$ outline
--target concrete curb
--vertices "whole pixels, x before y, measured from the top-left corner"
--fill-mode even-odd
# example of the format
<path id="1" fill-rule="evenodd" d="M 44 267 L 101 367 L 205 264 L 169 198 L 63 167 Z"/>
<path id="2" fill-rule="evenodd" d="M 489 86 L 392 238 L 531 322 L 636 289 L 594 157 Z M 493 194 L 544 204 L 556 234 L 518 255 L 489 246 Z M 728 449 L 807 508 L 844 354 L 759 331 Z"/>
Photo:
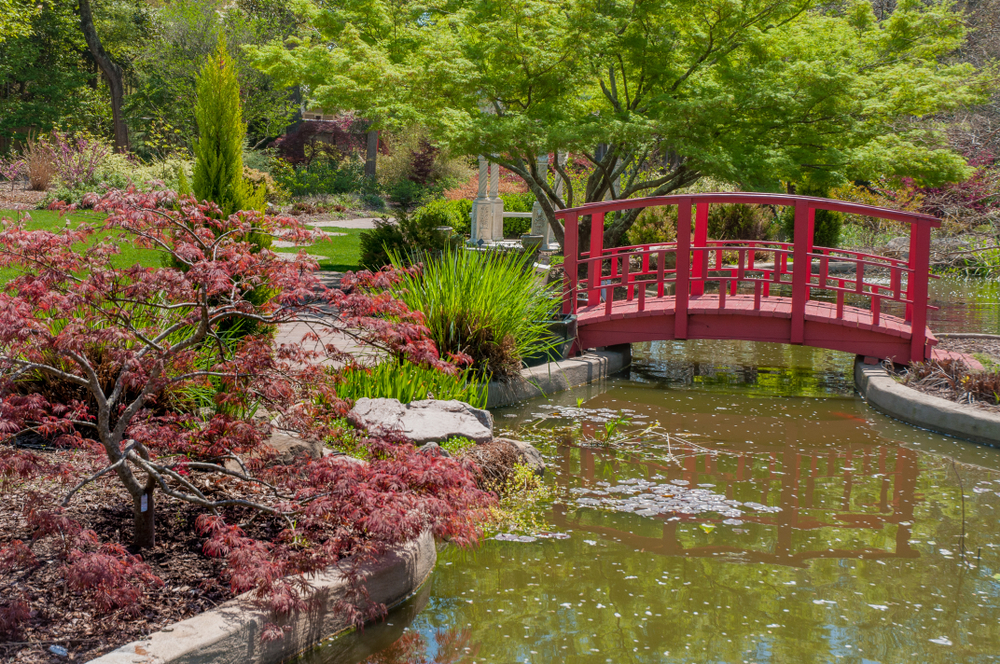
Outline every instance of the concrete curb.
<path id="1" fill-rule="evenodd" d="M 348 585 L 341 571 L 343 562 L 311 580 L 313 604 L 308 611 L 295 613 L 277 624 L 289 628 L 282 640 L 263 642 L 260 637 L 266 623 L 275 622 L 270 612 L 252 607 L 245 594 L 216 608 L 179 622 L 91 661 L 98 664 L 277 664 L 315 645 L 324 639 L 352 627 L 342 613 L 331 611 L 336 602 L 346 596 Z M 436 561 L 436 548 L 433 536 L 429 531 L 402 545 L 378 561 L 364 568 L 368 576 L 366 585 L 371 600 L 393 607 L 404 601 L 418 590 L 432 572 Z"/>
<path id="2" fill-rule="evenodd" d="M 957 404 L 947 400 L 922 393 L 899 383 L 880 365 L 865 365 L 859 357 L 854 366 L 855 383 L 859 391 L 875 409 L 904 422 L 936 432 L 1000 448 L 1000 416 Z"/>
<path id="3" fill-rule="evenodd" d="M 579 386 L 597 382 L 629 366 L 631 361 L 631 352 L 626 348 L 616 348 L 589 352 L 578 357 L 522 370 L 520 378 L 505 383 L 491 382 L 488 386 L 487 409 L 507 406 L 518 402 L 567 390 Z"/>

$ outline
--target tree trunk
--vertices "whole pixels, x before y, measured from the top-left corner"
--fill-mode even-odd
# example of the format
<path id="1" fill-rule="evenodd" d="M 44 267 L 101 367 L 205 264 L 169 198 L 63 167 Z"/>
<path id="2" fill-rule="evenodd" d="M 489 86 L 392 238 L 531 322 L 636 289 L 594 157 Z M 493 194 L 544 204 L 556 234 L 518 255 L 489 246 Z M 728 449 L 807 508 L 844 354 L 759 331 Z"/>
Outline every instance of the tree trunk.
<path id="1" fill-rule="evenodd" d="M 114 129 L 115 152 L 128 152 L 129 148 L 128 130 L 122 115 L 122 106 L 124 95 L 124 91 L 121 68 L 110 57 L 104 49 L 95 28 L 89 0 L 79 0 L 79 11 L 81 27 L 91 55 L 108 82 L 112 100 L 112 113 Z"/>
<path id="2" fill-rule="evenodd" d="M 369 130 L 366 135 L 367 146 L 365 167 L 364 168 L 364 178 L 374 181 L 376 177 L 377 154 L 379 130 Z"/>
<path id="3" fill-rule="evenodd" d="M 135 545 L 141 549 L 151 548 L 155 546 L 155 512 L 153 482 L 151 477 L 143 493 L 138 496 L 133 496 L 134 538 Z"/>

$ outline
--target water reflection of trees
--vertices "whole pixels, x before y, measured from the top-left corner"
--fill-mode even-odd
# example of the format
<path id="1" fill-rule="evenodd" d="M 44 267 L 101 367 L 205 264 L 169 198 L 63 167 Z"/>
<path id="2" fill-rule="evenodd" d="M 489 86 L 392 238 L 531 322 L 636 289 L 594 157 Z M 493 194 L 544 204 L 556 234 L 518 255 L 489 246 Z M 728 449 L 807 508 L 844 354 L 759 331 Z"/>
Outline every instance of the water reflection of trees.
<path id="1" fill-rule="evenodd" d="M 423 634 L 409 631 L 388 647 L 362 660 L 359 664 L 456 664 L 478 655 L 480 648 L 478 643 L 472 641 L 471 631 L 467 629 L 444 629 L 434 632 L 433 646 Z"/>
<path id="2" fill-rule="evenodd" d="M 782 344 L 734 341 L 697 340 L 693 341 L 665 341 L 634 345 L 631 378 L 642 382 L 681 386 L 697 385 L 712 391 L 727 391 L 738 388 L 741 398 L 758 395 L 779 396 L 814 396 L 850 394 L 853 390 L 853 356 L 843 353 Z"/>
<path id="3" fill-rule="evenodd" d="M 552 471 L 560 497 L 550 512 L 572 536 L 565 541 L 490 542 L 476 552 L 443 552 L 434 583 L 434 605 L 419 615 L 409 650 L 381 654 L 370 664 L 410 664 L 532 661 L 618 662 L 877 662 L 893 664 L 991 662 L 1000 650 L 1000 588 L 992 576 L 1000 571 L 996 547 L 1000 500 L 992 491 L 977 494 L 971 489 L 997 472 L 960 464 L 882 440 L 851 413 L 833 413 L 833 421 L 799 417 L 749 418 L 686 412 L 675 415 L 652 413 L 667 429 L 706 432 L 735 429 L 712 438 L 720 454 L 679 454 L 679 465 L 651 448 L 609 450 L 558 446 Z M 717 514 L 703 514 L 674 521 L 572 506 L 569 491 L 573 486 L 654 477 L 715 484 L 712 490 L 737 500 L 782 506 L 781 513 L 748 515 L 741 526 L 722 525 Z M 963 523 L 957 469 L 967 494 L 965 524 L 972 563 L 979 546 L 984 547 L 981 565 L 963 565 L 956 548 Z M 945 647 L 929 640 L 945 636 L 955 645 Z M 955 555 L 943 558 L 941 548 L 951 549 Z"/>

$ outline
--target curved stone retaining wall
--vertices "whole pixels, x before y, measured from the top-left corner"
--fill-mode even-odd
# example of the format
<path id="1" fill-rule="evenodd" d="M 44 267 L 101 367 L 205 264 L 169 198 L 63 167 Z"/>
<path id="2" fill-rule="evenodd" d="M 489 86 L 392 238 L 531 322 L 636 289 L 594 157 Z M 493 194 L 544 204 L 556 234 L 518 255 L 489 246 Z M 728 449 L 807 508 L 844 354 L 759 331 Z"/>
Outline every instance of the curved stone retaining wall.
<path id="1" fill-rule="evenodd" d="M 131 643 L 94 660 L 90 664 L 277 664 L 311 647 L 326 638 L 351 627 L 343 615 L 331 610 L 337 601 L 346 596 L 347 584 L 337 565 L 311 580 L 314 590 L 312 597 L 315 601 L 309 611 L 294 614 L 279 624 L 290 628 L 280 641 L 263 642 L 260 637 L 265 624 L 274 620 L 268 612 L 251 607 L 243 595 L 214 609 L 174 624 L 142 640 Z M 407 599 L 427 580 L 436 563 L 436 549 L 433 536 L 427 531 L 419 537 L 406 543 L 367 568 L 370 574 L 367 583 L 370 598 L 391 608 Z"/>
<path id="2" fill-rule="evenodd" d="M 988 445 L 1000 447 L 1000 416 L 970 407 L 965 407 L 951 401 L 922 393 L 899 383 L 880 365 L 865 365 L 860 357 L 855 361 L 854 372 L 856 386 L 871 406 L 888 415 L 904 422 L 936 432 Z"/>
<path id="3" fill-rule="evenodd" d="M 628 367 L 631 362 L 631 352 L 628 344 L 584 353 L 580 356 L 521 370 L 521 376 L 509 382 L 492 382 L 487 385 L 488 395 L 486 408 L 492 409 L 511 405 L 515 403 L 568 390 L 572 388 L 597 382 Z"/>

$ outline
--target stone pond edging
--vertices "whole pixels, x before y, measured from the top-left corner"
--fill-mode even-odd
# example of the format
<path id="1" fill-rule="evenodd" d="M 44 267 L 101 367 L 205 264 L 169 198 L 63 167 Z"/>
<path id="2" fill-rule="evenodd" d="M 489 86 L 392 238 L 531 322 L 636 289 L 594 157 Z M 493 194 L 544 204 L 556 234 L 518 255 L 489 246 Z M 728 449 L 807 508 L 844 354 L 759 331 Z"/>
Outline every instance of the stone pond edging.
<path id="1" fill-rule="evenodd" d="M 630 349 L 626 346 L 587 352 L 580 356 L 531 368 L 522 369 L 520 377 L 508 382 L 490 382 L 488 388 L 487 409 L 509 406 L 515 403 L 568 390 L 572 388 L 600 381 L 630 365 L 631 361 Z"/>
<path id="2" fill-rule="evenodd" d="M 346 594 L 348 584 L 336 565 L 309 581 L 314 589 L 309 595 L 316 603 L 307 611 L 294 613 L 285 620 L 276 621 L 268 611 L 250 606 L 244 594 L 214 609 L 173 624 L 139 641 L 132 642 L 98 658 L 90 660 L 90 664 L 276 664 L 306 650 L 327 638 L 352 627 L 343 615 L 331 610 L 333 605 Z M 429 577 L 436 563 L 436 544 L 430 532 L 426 530 L 422 535 L 401 545 L 379 560 L 365 567 L 370 574 L 366 583 L 370 598 L 391 608 L 401 603 L 414 594 Z M 265 642 L 260 639 L 265 623 L 274 622 L 290 628 L 282 640 Z"/>
<path id="3" fill-rule="evenodd" d="M 925 429 L 987 445 L 1000 447 L 1000 416 L 970 407 L 965 407 L 951 401 L 923 393 L 899 383 L 880 365 L 866 365 L 860 357 L 855 360 L 854 375 L 856 387 L 872 407 L 896 419 Z"/>

